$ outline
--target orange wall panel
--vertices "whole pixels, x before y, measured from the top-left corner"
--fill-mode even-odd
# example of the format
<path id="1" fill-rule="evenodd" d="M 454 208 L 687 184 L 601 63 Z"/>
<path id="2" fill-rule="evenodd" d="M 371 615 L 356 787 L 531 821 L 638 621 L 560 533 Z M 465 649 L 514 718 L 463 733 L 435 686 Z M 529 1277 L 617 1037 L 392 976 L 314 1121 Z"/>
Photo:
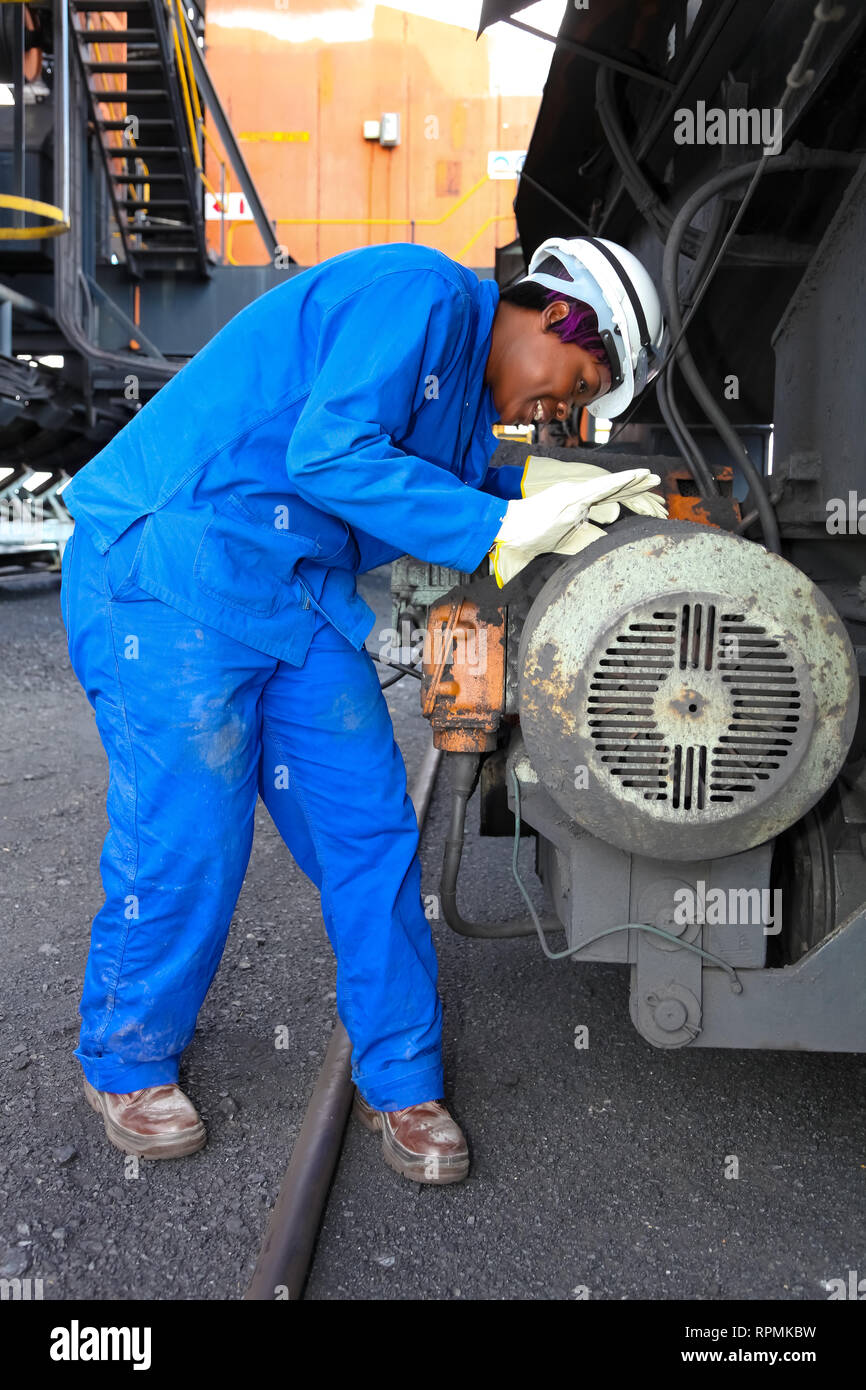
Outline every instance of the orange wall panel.
<path id="1" fill-rule="evenodd" d="M 265 0 L 208 0 L 205 56 L 208 66 L 280 240 L 301 264 L 311 264 L 347 249 L 376 242 L 418 240 L 469 264 L 493 266 L 495 247 L 513 239 L 516 229 L 511 210 L 516 181 L 486 179 L 488 150 L 527 148 L 541 93 L 508 96 L 491 91 L 489 36 L 476 40 L 471 30 L 387 5 L 329 0 L 274 5 Z M 261 263 L 267 255 L 253 224 L 235 221 L 228 242 L 237 263 Z M 400 113 L 401 143 L 391 149 L 363 138 L 363 123 L 389 111 Z M 211 153 L 207 166 L 209 180 L 219 189 L 219 165 Z M 209 243 L 219 251 L 220 224 L 209 222 Z"/>

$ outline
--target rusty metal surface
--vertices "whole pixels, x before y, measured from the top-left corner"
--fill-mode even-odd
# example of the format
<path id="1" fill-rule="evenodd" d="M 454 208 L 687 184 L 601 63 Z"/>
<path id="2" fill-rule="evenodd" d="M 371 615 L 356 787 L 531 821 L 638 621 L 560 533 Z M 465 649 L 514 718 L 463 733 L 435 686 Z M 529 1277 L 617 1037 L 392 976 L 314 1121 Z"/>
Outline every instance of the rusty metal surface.
<path id="1" fill-rule="evenodd" d="M 715 475 L 719 485 L 719 494 L 709 498 L 700 495 L 690 472 L 686 467 L 679 465 L 662 471 L 662 486 L 671 519 L 689 521 L 730 531 L 735 530 L 742 518 L 741 507 L 732 494 L 733 470 L 729 465 L 716 471 Z M 653 467 L 659 471 L 654 460 Z"/>
<path id="2" fill-rule="evenodd" d="M 778 835 L 814 804 L 839 771 L 853 735 L 858 705 L 858 681 L 853 649 L 841 621 L 824 595 L 794 565 L 741 538 L 687 522 L 627 521 L 555 572 L 536 599 L 525 624 L 518 655 L 520 719 L 527 749 L 540 780 L 570 817 L 613 845 L 653 856 L 687 860 L 738 853 Z"/>
<path id="3" fill-rule="evenodd" d="M 435 747 L 450 752 L 482 752 L 494 749 L 505 698 L 505 608 L 501 605 L 478 601 L 462 590 L 436 603 L 430 608 L 422 669 L 421 709 L 433 726 Z"/>

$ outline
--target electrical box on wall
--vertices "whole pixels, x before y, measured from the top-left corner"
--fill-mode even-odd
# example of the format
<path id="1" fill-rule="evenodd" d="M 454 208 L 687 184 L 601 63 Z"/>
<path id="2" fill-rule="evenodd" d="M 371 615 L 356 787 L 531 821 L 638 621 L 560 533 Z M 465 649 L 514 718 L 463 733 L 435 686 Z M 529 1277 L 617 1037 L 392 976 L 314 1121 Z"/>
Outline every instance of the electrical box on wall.
<path id="1" fill-rule="evenodd" d="M 379 140 L 380 136 L 381 125 L 379 120 L 365 120 L 363 123 L 363 138 L 366 140 Z"/>
<path id="2" fill-rule="evenodd" d="M 382 113 L 379 139 L 382 146 L 392 147 L 400 144 L 400 114 L 394 112 Z"/>

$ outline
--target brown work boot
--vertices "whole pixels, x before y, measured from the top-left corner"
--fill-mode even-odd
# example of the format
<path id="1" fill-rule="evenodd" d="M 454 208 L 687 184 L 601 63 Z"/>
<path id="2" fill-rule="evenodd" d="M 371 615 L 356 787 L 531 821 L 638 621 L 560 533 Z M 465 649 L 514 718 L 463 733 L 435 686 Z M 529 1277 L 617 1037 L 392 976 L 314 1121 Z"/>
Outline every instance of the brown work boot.
<path id="1" fill-rule="evenodd" d="M 413 1181 L 440 1184 L 452 1183 L 465 1179 L 469 1171 L 469 1153 L 464 1135 L 441 1101 L 428 1101 L 394 1111 L 379 1111 L 370 1106 L 356 1089 L 354 1111 L 361 1123 L 369 1130 L 383 1133 L 382 1150 L 386 1163 L 397 1172 Z"/>
<path id="2" fill-rule="evenodd" d="M 126 1153 L 146 1158 L 170 1158 L 188 1155 L 202 1148 L 206 1141 L 206 1129 L 195 1107 L 177 1084 L 162 1084 L 124 1093 L 115 1093 L 97 1090 L 84 1078 L 84 1094 L 91 1107 L 103 1115 L 106 1134 L 111 1143 Z"/>

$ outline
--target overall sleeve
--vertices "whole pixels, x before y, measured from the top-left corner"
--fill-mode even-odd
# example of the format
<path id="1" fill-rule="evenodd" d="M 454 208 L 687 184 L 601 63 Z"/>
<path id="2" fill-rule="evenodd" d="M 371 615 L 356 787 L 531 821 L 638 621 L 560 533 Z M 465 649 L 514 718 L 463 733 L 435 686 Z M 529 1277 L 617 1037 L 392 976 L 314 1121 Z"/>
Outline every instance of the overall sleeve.
<path id="1" fill-rule="evenodd" d="M 468 330 L 470 301 L 435 272 L 402 271 L 379 277 L 330 308 L 323 318 L 314 375 L 308 397 L 292 432 L 286 455 L 287 471 L 300 496 L 397 550 L 427 561 L 472 572 L 490 548 L 506 512 L 505 502 L 467 485 L 443 467 L 396 447 L 392 437 L 406 434 L 416 409 L 436 410 L 437 401 L 424 399 L 424 380 L 431 372 L 439 376 L 439 393 L 462 390 L 461 371 L 448 371 L 453 358 L 459 362 Z"/>
<path id="2" fill-rule="evenodd" d="M 509 500 L 519 500 L 523 497 L 522 488 L 522 481 L 525 467 L 521 465 L 507 465 L 495 466 L 491 465 L 483 481 L 480 485 L 480 490 L 493 496 Z"/>
<path id="3" fill-rule="evenodd" d="M 400 548 L 389 544 L 369 535 L 358 528 L 354 528 L 353 532 L 359 551 L 360 558 L 357 573 L 362 574 L 398 558 L 406 552 Z"/>

